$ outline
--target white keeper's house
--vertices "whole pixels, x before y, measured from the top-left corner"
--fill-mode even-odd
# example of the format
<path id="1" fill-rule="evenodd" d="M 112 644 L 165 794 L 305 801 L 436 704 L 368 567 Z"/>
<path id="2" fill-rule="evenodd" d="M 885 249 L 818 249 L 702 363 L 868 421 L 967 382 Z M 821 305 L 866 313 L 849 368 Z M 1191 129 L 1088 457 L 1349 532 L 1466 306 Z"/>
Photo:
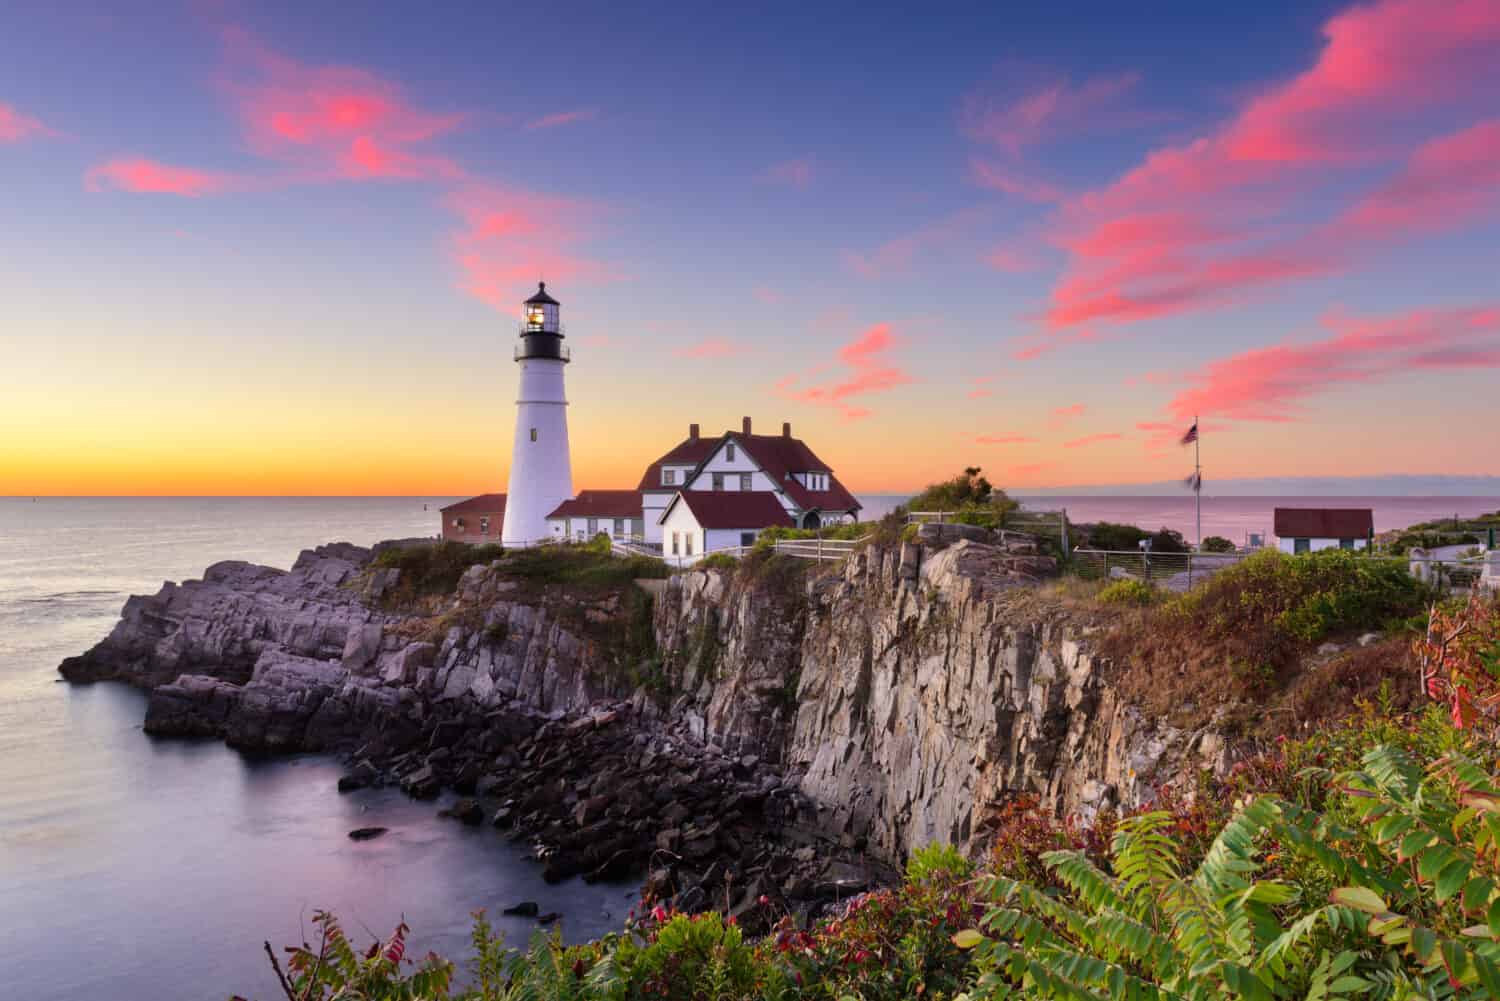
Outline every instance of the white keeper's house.
<path id="1" fill-rule="evenodd" d="M 669 513 L 675 498 L 682 493 L 757 493 L 775 501 L 787 521 L 776 516 L 773 507 L 764 504 L 736 509 L 735 518 L 759 523 L 713 526 L 714 530 L 746 533 L 781 523 L 805 529 L 856 520 L 861 506 L 830 469 L 802 440 L 792 436 L 790 423 L 783 423 L 780 435 L 754 435 L 750 417 L 744 417 L 740 431 L 727 431 L 715 437 L 702 437 L 698 424 L 690 424 L 688 437 L 647 467 L 640 483 L 646 543 L 665 545 L 670 536 L 665 534 L 665 518 L 670 514 L 679 524 L 679 531 L 686 531 L 696 503 L 688 503 Z M 697 531 L 711 528 L 698 522 Z M 725 545 L 741 545 L 739 538 Z"/>

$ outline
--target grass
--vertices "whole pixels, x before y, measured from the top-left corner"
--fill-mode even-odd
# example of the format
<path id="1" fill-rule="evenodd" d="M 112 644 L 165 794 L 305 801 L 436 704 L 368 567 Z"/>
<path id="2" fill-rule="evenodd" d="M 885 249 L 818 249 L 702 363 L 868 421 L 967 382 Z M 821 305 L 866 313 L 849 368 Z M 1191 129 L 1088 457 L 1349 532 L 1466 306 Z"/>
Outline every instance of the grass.
<path id="1" fill-rule="evenodd" d="M 428 545 L 395 547 L 381 552 L 373 562 L 373 566 L 384 569 L 398 569 L 400 573 L 395 586 L 386 592 L 383 601 L 390 606 L 403 606 L 425 597 L 450 594 L 456 590 L 459 579 L 471 566 L 493 562 L 505 555 L 505 550 L 497 544 L 472 545 L 453 541 L 443 541 Z"/>
<path id="2" fill-rule="evenodd" d="M 1185 725 L 1198 725 L 1226 706 L 1241 706 L 1249 730 L 1284 733 L 1288 724 L 1346 712 L 1352 692 L 1367 693 L 1385 679 L 1403 680 L 1411 671 L 1405 640 L 1342 655 L 1350 663 L 1307 669 L 1320 643 L 1375 631 L 1399 637 L 1424 610 L 1432 595 L 1396 561 L 1373 559 L 1338 550 L 1292 557 L 1273 551 L 1262 552 L 1218 573 L 1193 591 L 1126 613 L 1107 633 L 1102 645 L 1115 664 L 1121 691 L 1144 709 Z"/>

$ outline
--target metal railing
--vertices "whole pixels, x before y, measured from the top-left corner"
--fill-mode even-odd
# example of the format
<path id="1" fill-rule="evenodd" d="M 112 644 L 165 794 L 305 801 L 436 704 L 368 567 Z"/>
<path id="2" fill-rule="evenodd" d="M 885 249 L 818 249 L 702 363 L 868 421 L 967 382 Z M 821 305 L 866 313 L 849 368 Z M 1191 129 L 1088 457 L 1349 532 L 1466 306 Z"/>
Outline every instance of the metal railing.
<path id="1" fill-rule="evenodd" d="M 1063 552 L 1067 552 L 1070 546 L 1069 525 L 1066 508 L 1053 511 L 1016 510 L 1005 515 L 997 527 L 1002 533 L 1009 532 L 1033 536 L 1053 535 L 1057 537 Z M 955 520 L 961 512 L 949 511 L 911 511 L 907 513 L 907 523 L 935 522 L 940 524 Z"/>
<path id="2" fill-rule="evenodd" d="M 1248 553 L 1176 553 L 1137 551 L 1111 551 L 1087 549 L 1079 547 L 1070 554 L 1069 569 L 1076 576 L 1086 579 L 1136 579 L 1177 590 L 1184 590 L 1245 558 Z"/>
<path id="3" fill-rule="evenodd" d="M 567 362 L 571 360 L 571 354 L 570 347 L 563 345 L 558 345 L 558 352 L 557 356 L 534 354 L 528 352 L 525 345 L 516 345 L 513 351 L 513 360 L 519 361 L 524 358 L 559 359 Z"/>

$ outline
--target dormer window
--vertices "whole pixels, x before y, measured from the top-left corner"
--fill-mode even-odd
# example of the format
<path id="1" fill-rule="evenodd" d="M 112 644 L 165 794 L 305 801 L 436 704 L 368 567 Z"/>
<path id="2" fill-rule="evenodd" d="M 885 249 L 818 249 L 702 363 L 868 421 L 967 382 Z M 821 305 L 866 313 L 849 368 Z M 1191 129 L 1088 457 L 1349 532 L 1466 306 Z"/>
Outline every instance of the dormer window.
<path id="1" fill-rule="evenodd" d="M 662 484 L 670 486 L 676 484 L 676 472 L 672 469 L 662 469 Z"/>

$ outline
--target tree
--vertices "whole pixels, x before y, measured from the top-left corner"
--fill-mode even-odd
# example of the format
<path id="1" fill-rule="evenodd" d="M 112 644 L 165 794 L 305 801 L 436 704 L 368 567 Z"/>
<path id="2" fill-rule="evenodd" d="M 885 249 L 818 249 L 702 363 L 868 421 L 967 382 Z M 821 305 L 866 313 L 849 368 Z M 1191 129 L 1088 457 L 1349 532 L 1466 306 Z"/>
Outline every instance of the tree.
<path id="1" fill-rule="evenodd" d="M 1237 548 L 1233 542 L 1223 537 L 1214 535 L 1203 539 L 1200 549 L 1204 552 L 1221 553 L 1230 553 L 1235 552 Z"/>
<path id="2" fill-rule="evenodd" d="M 948 480 L 932 484 L 905 505 L 908 511 L 925 512 L 944 512 L 958 516 L 956 520 L 971 520 L 983 524 L 1002 524 L 1006 516 L 1020 507 L 1019 503 L 1009 498 L 1003 490 L 996 489 L 982 473 L 981 467 L 966 467 L 962 473 Z"/>

